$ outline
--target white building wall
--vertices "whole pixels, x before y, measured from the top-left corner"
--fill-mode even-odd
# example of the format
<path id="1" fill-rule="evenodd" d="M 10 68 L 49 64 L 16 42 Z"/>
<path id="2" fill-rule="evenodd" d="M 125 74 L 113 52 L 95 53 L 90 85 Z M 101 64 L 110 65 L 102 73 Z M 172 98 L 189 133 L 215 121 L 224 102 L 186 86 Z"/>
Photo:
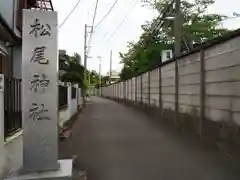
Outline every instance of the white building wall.
<path id="1" fill-rule="evenodd" d="M 59 126 L 61 127 L 74 115 L 78 112 L 78 107 L 82 107 L 83 103 L 83 101 L 81 95 L 81 89 L 77 87 L 79 86 L 77 85 L 72 85 L 71 83 L 67 83 L 68 91 L 68 102 L 67 106 L 62 109 L 60 109 L 59 114 Z M 76 89 L 76 98 L 72 99 L 72 86 L 73 86 L 78 89 Z"/>
<path id="2" fill-rule="evenodd" d="M 60 110 L 59 111 L 59 126 L 62 128 L 65 122 L 66 122 L 70 119 L 71 115 L 70 117 L 70 111 L 68 106 Z"/>

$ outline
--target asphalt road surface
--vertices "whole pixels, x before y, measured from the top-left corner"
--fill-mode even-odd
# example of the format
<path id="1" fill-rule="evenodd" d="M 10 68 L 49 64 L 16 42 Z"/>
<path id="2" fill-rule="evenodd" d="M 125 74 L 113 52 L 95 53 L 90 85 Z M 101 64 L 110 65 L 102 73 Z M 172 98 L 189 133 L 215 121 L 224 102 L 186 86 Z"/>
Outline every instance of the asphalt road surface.
<path id="1" fill-rule="evenodd" d="M 87 107 L 79 116 L 72 129 L 72 135 L 69 140 L 65 141 L 60 144 L 60 153 L 61 157 L 66 157 L 72 154 L 78 155 L 77 168 L 88 167 L 88 180 L 240 180 L 240 162 L 235 163 L 235 159 L 214 149 L 209 149 L 169 131 L 160 125 L 156 125 L 147 115 L 137 110 L 109 100 L 93 97 Z"/>

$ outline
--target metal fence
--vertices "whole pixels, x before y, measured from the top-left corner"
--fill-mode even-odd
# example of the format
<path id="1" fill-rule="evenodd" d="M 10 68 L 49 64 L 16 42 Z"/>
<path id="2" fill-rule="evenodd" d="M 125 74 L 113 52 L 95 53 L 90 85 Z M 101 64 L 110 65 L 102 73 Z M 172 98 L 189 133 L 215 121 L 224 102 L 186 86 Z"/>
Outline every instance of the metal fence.
<path id="1" fill-rule="evenodd" d="M 59 86 L 59 109 L 61 109 L 67 106 L 68 104 L 68 87 L 64 86 Z"/>
<path id="2" fill-rule="evenodd" d="M 21 94 L 21 79 L 7 78 L 5 76 L 5 80 L 4 99 L 4 115 L 5 133 L 5 137 L 6 137 L 12 134 L 18 130 L 22 128 L 22 121 Z"/>

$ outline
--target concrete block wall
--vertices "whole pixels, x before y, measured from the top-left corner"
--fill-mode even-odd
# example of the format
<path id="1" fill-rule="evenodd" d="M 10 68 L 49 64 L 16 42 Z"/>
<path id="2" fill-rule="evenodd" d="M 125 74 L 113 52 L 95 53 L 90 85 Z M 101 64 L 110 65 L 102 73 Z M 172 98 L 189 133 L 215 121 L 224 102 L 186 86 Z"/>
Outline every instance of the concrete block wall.
<path id="1" fill-rule="evenodd" d="M 120 85 L 120 99 L 124 99 L 125 95 L 124 94 L 125 91 L 124 90 L 125 86 L 124 88 L 124 82 L 121 82 Z"/>
<path id="2" fill-rule="evenodd" d="M 141 76 L 137 76 L 135 79 L 136 83 L 135 81 L 136 85 L 135 83 L 135 91 L 136 95 L 135 93 L 136 99 L 136 101 L 134 102 L 141 103 L 142 102 L 141 95 L 142 97 L 141 87 L 141 83 L 142 79 L 141 81 Z"/>
<path id="3" fill-rule="evenodd" d="M 119 90 L 120 92 L 119 88 L 120 84 L 114 84 L 112 87 L 112 88 L 115 93 L 114 93 L 110 96 L 113 96 L 119 98 Z"/>
<path id="4" fill-rule="evenodd" d="M 131 101 L 134 102 L 137 100 L 135 99 L 136 97 L 135 98 L 136 90 L 136 77 L 134 77 L 130 80 L 131 84 Z"/>
<path id="5" fill-rule="evenodd" d="M 159 72 L 160 68 L 158 68 L 156 69 L 151 71 L 150 74 L 150 105 L 155 107 L 159 107 L 159 89 L 160 85 L 159 76 Z"/>
<path id="6" fill-rule="evenodd" d="M 166 65 L 162 67 L 161 68 L 161 98 L 162 108 L 168 110 L 174 110 L 175 108 L 175 64 L 174 62 L 170 62 L 172 63 Z"/>
<path id="7" fill-rule="evenodd" d="M 240 125 L 240 63 L 240 37 L 233 39 L 226 43 L 210 48 L 205 51 L 205 92 L 205 117 L 214 121 L 227 121 L 228 123 L 232 123 Z"/>
<path id="8" fill-rule="evenodd" d="M 132 78 L 124 82 L 119 83 L 103 88 L 103 95 L 115 98 L 124 99 L 136 103 L 141 103 L 156 107 L 161 107 L 161 110 L 170 110 L 175 112 L 175 105 L 178 104 L 178 113 L 182 113 L 187 114 L 205 119 L 215 122 L 222 122 L 233 125 L 240 126 L 240 58 L 240 37 L 235 37 L 216 45 L 211 46 L 207 48 L 189 55 L 184 56 L 178 59 L 178 76 L 175 75 L 175 69 L 176 63 L 173 61 L 165 64 L 151 71 Z M 178 102 L 175 101 L 176 95 L 176 77 L 178 78 Z M 113 94 L 109 93 L 114 85 L 116 93 Z"/>
<path id="9" fill-rule="evenodd" d="M 112 84 L 111 91 L 111 97 L 114 97 L 119 98 L 119 88 L 118 90 L 119 84 L 114 84 L 113 86 Z"/>
<path id="10" fill-rule="evenodd" d="M 179 112 L 182 113 L 190 113 L 188 114 L 199 116 L 200 114 L 200 71 L 201 69 L 200 64 L 201 66 L 200 59 L 200 53 L 195 53 L 195 54 L 182 58 L 179 62 L 179 76 L 178 74 L 179 80 L 179 100 L 178 98 Z"/>
<path id="11" fill-rule="evenodd" d="M 141 92 L 141 99 L 142 97 L 141 101 L 143 104 L 148 105 L 149 97 L 149 78 L 148 80 L 149 76 L 149 72 L 145 72 L 147 73 L 142 74 L 140 78 L 140 79 L 142 78 L 141 82 L 142 84 L 142 89 L 138 90 Z"/>
<path id="12" fill-rule="evenodd" d="M 109 96 L 112 97 L 117 97 L 117 92 L 116 85 L 112 85 L 111 87 L 110 85 L 109 94 L 110 92 Z"/>
<path id="13" fill-rule="evenodd" d="M 115 96 L 119 99 L 120 99 L 121 89 L 121 83 L 117 83 L 119 84 L 114 84 L 113 88 L 114 86 L 116 88 L 117 96 Z"/>
<path id="14" fill-rule="evenodd" d="M 130 97 L 130 89 L 131 91 L 130 87 L 130 83 L 129 82 L 131 81 L 128 80 L 126 81 L 125 82 L 125 95 L 126 95 L 125 99 L 129 101 L 130 99 L 129 95 Z"/>

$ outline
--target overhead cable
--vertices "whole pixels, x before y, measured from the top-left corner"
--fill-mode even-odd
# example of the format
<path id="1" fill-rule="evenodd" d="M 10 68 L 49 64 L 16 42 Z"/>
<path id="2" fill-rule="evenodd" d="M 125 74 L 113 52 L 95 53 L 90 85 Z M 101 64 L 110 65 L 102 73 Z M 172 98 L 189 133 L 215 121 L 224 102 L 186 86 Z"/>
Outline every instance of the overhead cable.
<path id="1" fill-rule="evenodd" d="M 115 1 L 108 11 L 104 16 L 94 28 L 96 29 L 106 18 L 111 12 L 115 6 L 117 4 L 118 0 L 115 0 Z"/>
<path id="2" fill-rule="evenodd" d="M 68 19 L 78 6 L 80 4 L 81 0 L 78 0 L 78 1 L 71 11 L 70 12 L 63 21 L 60 25 L 59 28 L 61 28 L 65 23 Z"/>
<path id="3" fill-rule="evenodd" d="M 93 31 L 93 25 L 94 27 L 96 17 L 98 5 L 99 0 L 96 0 L 96 5 L 95 6 L 93 18 L 91 26 L 90 36 L 88 42 L 88 50 L 87 55 L 89 52 L 90 47 L 89 47 L 91 43 L 92 39 Z"/>
<path id="4" fill-rule="evenodd" d="M 126 15 L 124 18 L 117 27 L 114 31 L 110 36 L 106 42 L 106 43 L 110 41 L 111 39 L 121 27 L 127 19 L 129 15 L 130 15 L 132 11 L 139 1 L 140 0 L 137 0 L 133 5 L 130 10 Z"/>

